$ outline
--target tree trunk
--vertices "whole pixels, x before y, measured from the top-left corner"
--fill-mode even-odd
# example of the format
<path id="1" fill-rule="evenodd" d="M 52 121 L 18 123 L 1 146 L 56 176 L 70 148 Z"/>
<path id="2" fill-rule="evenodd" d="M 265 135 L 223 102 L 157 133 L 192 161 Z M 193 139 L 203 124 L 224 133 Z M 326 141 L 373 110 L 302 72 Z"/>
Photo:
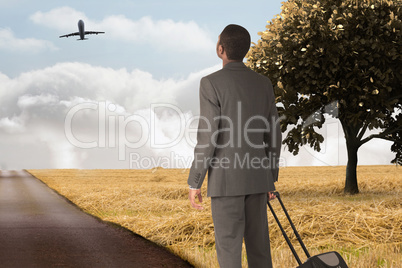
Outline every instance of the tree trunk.
<path id="1" fill-rule="evenodd" d="M 348 160 L 346 170 L 346 176 L 344 192 L 346 194 L 351 194 L 351 195 L 359 193 L 357 181 L 357 167 L 358 159 L 357 154 L 359 147 L 359 146 L 354 143 L 350 141 L 346 141 L 347 147 Z"/>

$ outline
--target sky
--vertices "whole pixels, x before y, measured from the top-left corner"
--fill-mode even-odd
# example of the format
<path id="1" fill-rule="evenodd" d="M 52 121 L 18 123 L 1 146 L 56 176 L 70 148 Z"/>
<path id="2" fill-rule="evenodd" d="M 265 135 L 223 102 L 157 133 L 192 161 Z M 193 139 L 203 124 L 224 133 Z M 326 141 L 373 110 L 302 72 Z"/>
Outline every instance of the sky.
<path id="1" fill-rule="evenodd" d="M 264 30 L 268 20 L 280 13 L 281 0 L 255 0 L 246 4 L 242 1 L 183 1 L 135 1 L 123 0 L 109 1 L 43 0 L 34 2 L 26 0 L 0 0 L 0 169 L 82 168 L 152 168 L 158 166 L 173 168 L 188 168 L 191 164 L 196 138 L 195 132 L 199 113 L 198 91 L 200 78 L 221 68 L 221 63 L 215 52 L 217 38 L 224 27 L 232 23 L 241 25 L 249 30 L 253 43 L 259 40 L 258 32 Z M 310 147 L 303 147 L 296 157 L 283 148 L 281 166 L 333 166 L 346 164 L 346 149 L 342 129 L 335 119 L 327 121 L 321 132 L 326 138 L 321 152 L 314 152 Z M 389 164 L 393 157 L 389 142 L 374 139 L 359 149 L 359 165 Z M 78 42 L 76 37 L 62 38 L 58 36 L 78 31 L 77 23 L 81 18 L 85 23 L 85 29 L 89 31 L 105 31 L 103 35 L 89 35 L 87 40 Z"/>

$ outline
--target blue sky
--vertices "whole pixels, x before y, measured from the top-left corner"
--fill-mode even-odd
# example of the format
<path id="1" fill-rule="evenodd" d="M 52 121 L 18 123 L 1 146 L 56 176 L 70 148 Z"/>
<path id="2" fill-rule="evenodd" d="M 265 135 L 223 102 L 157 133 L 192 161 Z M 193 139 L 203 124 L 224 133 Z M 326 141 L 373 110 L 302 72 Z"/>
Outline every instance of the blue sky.
<path id="1" fill-rule="evenodd" d="M 9 31 L 18 40 L 34 39 L 40 43 L 33 49 L 12 47 L 0 49 L 2 60 L 0 64 L 0 71 L 6 75 L 15 76 L 24 71 L 50 66 L 58 62 L 76 61 L 113 68 L 125 68 L 129 69 L 138 68 L 152 73 L 156 78 L 177 77 L 183 77 L 191 71 L 197 71 L 217 63 L 213 47 L 200 46 L 186 47 L 192 45 L 185 39 L 197 41 L 197 35 L 202 34 L 205 44 L 215 43 L 217 37 L 225 25 L 232 23 L 243 25 L 250 31 L 253 41 L 258 41 L 257 32 L 265 29 L 266 22 L 276 14 L 280 13 L 280 1 L 255 1 L 249 6 L 245 6 L 243 1 L 85 1 L 41 1 L 37 2 L 18 0 L 16 1 L 0 1 L 0 29 Z M 87 30 L 103 30 L 108 32 L 103 36 L 91 36 L 87 42 L 74 42 L 75 38 L 61 39 L 57 36 L 77 30 L 77 17 L 85 20 Z M 134 30 L 128 25 L 138 23 L 140 28 L 145 25 L 144 18 L 147 18 L 156 25 L 150 27 L 154 32 L 135 40 L 132 36 L 136 35 L 136 31 L 126 32 L 123 30 Z M 158 26 L 167 25 L 170 21 L 172 27 L 181 27 L 194 32 L 189 36 L 166 36 Z M 181 47 L 180 44 L 184 44 L 186 48 Z"/>
<path id="2" fill-rule="evenodd" d="M 263 1 L 130 1 L 126 0 L 108 1 L 74 1 L 43 0 L 34 2 L 25 0 L 0 1 L 0 168 L 6 169 L 39 168 L 151 168 L 155 166 L 170 167 L 190 167 L 196 138 L 190 130 L 196 126 L 194 119 L 199 113 L 198 90 L 200 78 L 221 68 L 221 64 L 215 53 L 215 46 L 218 35 L 226 25 L 233 23 L 242 25 L 248 29 L 254 43 L 259 39 L 258 32 L 264 30 L 267 22 L 280 12 L 281 1 L 277 0 Z M 322 152 L 318 153 L 307 147 L 303 148 L 298 156 L 293 156 L 284 150 L 282 156 L 282 166 L 303 165 L 346 165 L 346 151 L 342 131 L 338 122 L 329 120 L 321 132 L 326 138 Z M 360 164 L 388 164 L 393 157 L 389 150 L 390 144 L 382 141 L 372 141 L 359 151 Z M 106 31 L 105 35 L 90 35 L 86 41 L 76 41 L 76 37 L 62 38 L 58 36 L 77 31 L 78 19 L 84 19 L 87 31 Z"/>

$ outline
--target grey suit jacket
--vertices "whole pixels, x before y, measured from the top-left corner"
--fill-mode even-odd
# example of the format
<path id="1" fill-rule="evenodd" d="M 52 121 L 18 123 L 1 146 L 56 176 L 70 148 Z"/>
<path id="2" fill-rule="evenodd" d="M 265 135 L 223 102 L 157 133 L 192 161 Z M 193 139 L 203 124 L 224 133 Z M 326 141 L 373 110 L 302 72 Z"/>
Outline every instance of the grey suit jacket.
<path id="1" fill-rule="evenodd" d="M 281 145 L 281 133 L 272 85 L 269 79 L 249 69 L 241 62 L 230 62 L 220 70 L 201 79 L 200 86 L 200 116 L 197 134 L 197 144 L 194 150 L 194 156 L 187 183 L 193 188 L 200 189 L 208 170 L 208 196 L 235 196 L 266 192 L 275 190 L 274 182 L 278 180 L 278 167 Z"/>

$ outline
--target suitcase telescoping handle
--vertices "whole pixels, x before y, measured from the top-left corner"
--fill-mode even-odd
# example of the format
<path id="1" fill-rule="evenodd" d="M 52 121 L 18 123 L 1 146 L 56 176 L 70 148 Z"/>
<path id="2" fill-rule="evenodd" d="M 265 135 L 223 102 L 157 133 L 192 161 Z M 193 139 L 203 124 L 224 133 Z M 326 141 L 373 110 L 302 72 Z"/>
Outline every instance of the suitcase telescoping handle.
<path id="1" fill-rule="evenodd" d="M 304 251 L 307 257 L 309 258 L 311 257 L 301 238 L 294 225 L 282 201 L 278 192 L 274 192 L 274 193 L 280 204 L 291 226 L 296 237 Z M 269 208 L 275 219 L 286 241 L 297 261 L 300 266 L 302 263 L 288 237 L 279 220 L 271 205 L 269 201 L 267 203 Z"/>

